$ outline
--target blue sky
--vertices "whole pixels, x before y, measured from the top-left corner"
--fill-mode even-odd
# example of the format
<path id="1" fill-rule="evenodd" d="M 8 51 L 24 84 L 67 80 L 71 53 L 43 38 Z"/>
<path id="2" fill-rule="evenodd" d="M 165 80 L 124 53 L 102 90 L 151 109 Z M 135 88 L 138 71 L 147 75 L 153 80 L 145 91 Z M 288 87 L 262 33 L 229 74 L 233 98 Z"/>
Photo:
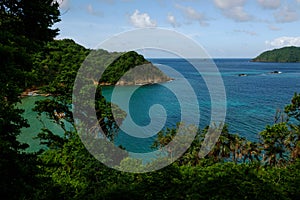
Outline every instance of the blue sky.
<path id="1" fill-rule="evenodd" d="M 251 58 L 256 56 L 263 51 L 284 46 L 300 46 L 300 0 L 84 0 L 56 0 L 60 3 L 60 7 L 62 14 L 61 19 L 63 20 L 54 26 L 60 29 L 60 35 L 56 38 L 70 38 L 82 45 L 89 48 L 94 48 L 100 43 L 109 38 L 120 33 L 138 28 L 151 27 L 156 27 L 174 30 L 191 38 L 204 47 L 210 56 L 216 58 Z"/>

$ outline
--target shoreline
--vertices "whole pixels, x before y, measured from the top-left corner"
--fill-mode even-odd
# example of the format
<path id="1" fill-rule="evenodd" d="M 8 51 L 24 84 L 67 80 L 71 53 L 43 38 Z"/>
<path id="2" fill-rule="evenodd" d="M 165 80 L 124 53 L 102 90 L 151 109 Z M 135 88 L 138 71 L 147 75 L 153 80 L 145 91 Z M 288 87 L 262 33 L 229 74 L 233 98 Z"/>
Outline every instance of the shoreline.
<path id="1" fill-rule="evenodd" d="M 48 97 L 52 95 L 49 93 L 41 93 L 39 89 L 27 89 L 21 93 L 19 97 L 21 98 L 30 97 L 37 96 L 41 96 Z"/>
<path id="2" fill-rule="evenodd" d="M 134 83 L 130 82 L 119 82 L 119 81 L 115 84 L 107 83 L 103 82 L 101 83 L 94 81 L 93 82 L 94 85 L 103 86 L 142 86 L 158 84 L 162 83 L 166 83 L 174 81 L 176 79 L 170 78 L 167 80 L 158 81 L 148 82 L 138 82 Z M 53 95 L 49 93 L 42 93 L 41 90 L 40 90 L 36 88 L 31 88 L 33 89 L 27 89 L 21 93 L 19 97 L 21 98 L 37 96 L 41 96 L 48 97 Z"/>
<path id="3" fill-rule="evenodd" d="M 140 82 L 138 81 L 134 83 L 132 82 L 121 82 L 119 81 L 115 84 L 113 84 L 105 82 L 97 83 L 99 82 L 94 81 L 94 85 L 105 86 L 142 86 L 158 84 L 162 83 L 166 83 L 171 82 L 175 80 L 174 78 L 170 78 L 167 80 L 158 81 Z"/>

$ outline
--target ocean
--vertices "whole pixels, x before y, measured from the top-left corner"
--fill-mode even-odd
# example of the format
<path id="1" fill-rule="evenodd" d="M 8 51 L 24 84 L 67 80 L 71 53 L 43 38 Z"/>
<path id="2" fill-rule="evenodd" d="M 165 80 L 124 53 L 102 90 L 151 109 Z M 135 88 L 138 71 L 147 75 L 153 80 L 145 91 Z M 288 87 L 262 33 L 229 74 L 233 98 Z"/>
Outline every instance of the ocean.
<path id="1" fill-rule="evenodd" d="M 229 128 L 230 132 L 245 137 L 250 140 L 255 141 L 259 139 L 259 133 L 269 124 L 273 124 L 276 111 L 279 109 L 283 110 L 285 105 L 289 104 L 295 92 L 300 92 L 300 63 L 264 63 L 250 62 L 250 59 L 213 59 L 220 72 L 224 85 L 226 93 L 226 107 L 227 109 L 225 121 Z M 151 123 L 151 117 L 153 121 L 166 122 L 162 125 L 158 123 L 156 129 L 175 128 L 176 124 L 182 120 L 182 106 L 188 114 L 187 118 L 197 118 L 200 112 L 200 118 L 199 127 L 203 128 L 210 123 L 211 115 L 211 96 L 205 81 L 200 73 L 192 67 L 190 63 L 183 59 L 148 59 L 155 65 L 163 70 L 168 75 L 175 80 L 165 83 L 141 86 L 118 86 L 118 93 L 116 102 L 120 104 L 126 104 L 126 101 L 122 101 L 128 92 L 136 89 L 129 99 L 129 111 L 132 119 L 136 126 L 144 127 Z M 43 125 L 36 117 L 36 113 L 31 110 L 34 101 L 45 97 L 29 97 L 22 100 L 21 108 L 25 109 L 24 117 L 29 119 L 31 127 L 22 130 L 19 140 L 30 144 L 29 151 L 36 151 L 39 147 L 39 140 L 33 139 L 37 134 Z M 156 137 L 155 133 L 141 137 L 134 137 L 124 131 L 121 131 L 115 141 L 117 145 L 121 145 L 131 152 L 135 152 L 139 153 L 151 151 L 151 146 Z M 112 96 L 113 87 L 107 86 L 103 88 L 103 94 L 107 100 L 111 100 Z M 194 98 L 189 98 L 190 94 L 183 85 L 186 81 L 190 84 L 196 96 L 197 103 Z M 62 135 L 62 132 L 58 126 L 52 123 L 52 129 Z M 42 120 L 48 127 L 51 122 L 43 115 Z M 159 109 L 154 109 L 149 113 L 151 106 L 160 104 Z M 167 66 L 179 73 L 174 73 L 162 66 Z M 178 91 L 182 98 L 180 101 L 178 98 Z M 199 113 L 194 109 L 199 107 Z M 176 90 L 177 95 L 171 90 Z"/>

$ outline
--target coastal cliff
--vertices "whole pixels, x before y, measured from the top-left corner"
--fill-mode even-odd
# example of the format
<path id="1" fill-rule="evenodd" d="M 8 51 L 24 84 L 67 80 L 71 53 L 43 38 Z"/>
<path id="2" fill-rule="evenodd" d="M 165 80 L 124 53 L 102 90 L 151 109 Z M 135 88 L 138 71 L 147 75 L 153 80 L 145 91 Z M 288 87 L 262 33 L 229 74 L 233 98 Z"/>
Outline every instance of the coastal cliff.
<path id="1" fill-rule="evenodd" d="M 122 85 L 120 86 L 129 85 L 143 85 L 152 84 L 170 81 L 173 79 L 166 75 L 159 69 L 141 55 L 133 51 L 131 51 L 123 54 L 119 57 L 106 68 L 99 82 L 100 85 Z M 101 50 L 103 54 L 103 50 Z"/>
<path id="2" fill-rule="evenodd" d="M 128 85 L 145 85 L 159 83 L 165 82 L 173 80 L 173 79 L 165 75 L 164 73 L 151 63 L 147 64 L 145 64 L 136 66 L 133 68 L 120 79 L 115 85 L 119 85 L 123 86 Z"/>

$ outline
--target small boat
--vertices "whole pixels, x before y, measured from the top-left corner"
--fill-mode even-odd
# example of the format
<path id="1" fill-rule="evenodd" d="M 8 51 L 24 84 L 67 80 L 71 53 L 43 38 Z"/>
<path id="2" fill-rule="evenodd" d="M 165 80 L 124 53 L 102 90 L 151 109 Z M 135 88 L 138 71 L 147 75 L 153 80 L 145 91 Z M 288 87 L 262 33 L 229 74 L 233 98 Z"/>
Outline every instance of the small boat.
<path id="1" fill-rule="evenodd" d="M 247 74 L 241 73 L 243 74 L 239 74 L 238 76 L 243 77 L 243 76 L 247 76 Z"/>
<path id="2" fill-rule="evenodd" d="M 271 74 L 281 74 L 283 72 L 279 71 L 272 71 Z"/>

